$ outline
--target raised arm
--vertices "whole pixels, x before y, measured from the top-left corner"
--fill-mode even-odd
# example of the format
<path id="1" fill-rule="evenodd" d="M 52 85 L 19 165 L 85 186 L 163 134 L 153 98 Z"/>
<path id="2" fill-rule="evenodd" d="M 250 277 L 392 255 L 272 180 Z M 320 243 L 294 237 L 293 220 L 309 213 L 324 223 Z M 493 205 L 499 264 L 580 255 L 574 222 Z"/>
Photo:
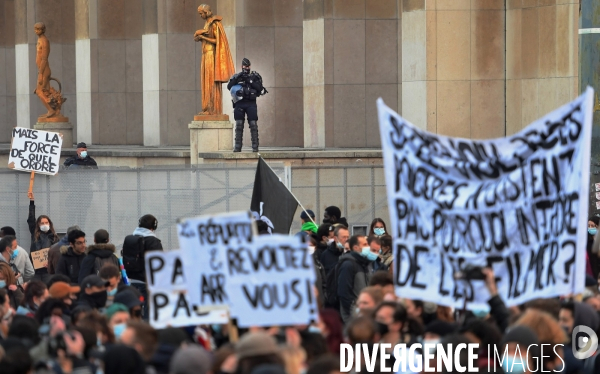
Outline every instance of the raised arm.
<path id="1" fill-rule="evenodd" d="M 29 227 L 30 233 L 33 235 L 35 231 L 36 225 L 35 209 L 34 196 L 32 192 L 28 192 L 28 196 L 30 200 L 29 211 L 27 222 Z"/>

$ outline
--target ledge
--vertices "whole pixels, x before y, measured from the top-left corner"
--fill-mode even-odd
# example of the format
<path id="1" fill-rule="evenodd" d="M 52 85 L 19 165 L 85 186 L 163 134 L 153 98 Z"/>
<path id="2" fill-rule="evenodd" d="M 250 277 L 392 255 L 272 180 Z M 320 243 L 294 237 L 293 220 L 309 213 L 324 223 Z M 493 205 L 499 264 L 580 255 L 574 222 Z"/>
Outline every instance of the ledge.
<path id="1" fill-rule="evenodd" d="M 189 146 L 157 147 L 133 146 L 96 146 L 92 145 L 88 147 L 88 152 L 91 157 L 124 157 L 147 158 L 190 158 L 190 150 Z M 76 155 L 76 149 L 72 148 L 63 148 L 61 151 L 61 157 L 68 157 Z M 0 147 L 0 155 L 9 155 L 10 149 L 10 144 L 2 144 Z"/>
<path id="2" fill-rule="evenodd" d="M 265 150 L 255 153 L 248 150 L 244 150 L 240 152 L 235 153 L 231 151 L 223 152 L 211 152 L 199 153 L 197 158 L 210 159 L 232 159 L 236 160 L 243 159 L 256 159 L 260 156 L 265 159 L 308 159 L 317 158 L 321 159 L 326 158 L 382 158 L 382 153 L 381 149 L 321 149 L 288 148 L 272 149 L 265 148 Z"/>

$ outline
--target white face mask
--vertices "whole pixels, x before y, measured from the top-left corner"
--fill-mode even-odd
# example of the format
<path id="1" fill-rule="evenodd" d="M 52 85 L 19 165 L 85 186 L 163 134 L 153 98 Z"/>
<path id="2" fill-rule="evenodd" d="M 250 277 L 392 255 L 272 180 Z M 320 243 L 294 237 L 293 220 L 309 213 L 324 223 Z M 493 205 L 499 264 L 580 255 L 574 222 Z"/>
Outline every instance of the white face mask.
<path id="1" fill-rule="evenodd" d="M 40 229 L 42 232 L 46 232 L 49 231 L 50 227 L 49 225 L 40 225 Z"/>
<path id="2" fill-rule="evenodd" d="M 332 238 L 328 239 L 327 243 L 328 241 L 328 244 L 330 244 L 334 242 L 334 240 L 335 239 Z"/>
<path id="3" fill-rule="evenodd" d="M 315 247 L 313 246 L 308 246 L 308 250 L 309 254 L 312 254 L 310 255 L 314 254 L 315 250 Z"/>

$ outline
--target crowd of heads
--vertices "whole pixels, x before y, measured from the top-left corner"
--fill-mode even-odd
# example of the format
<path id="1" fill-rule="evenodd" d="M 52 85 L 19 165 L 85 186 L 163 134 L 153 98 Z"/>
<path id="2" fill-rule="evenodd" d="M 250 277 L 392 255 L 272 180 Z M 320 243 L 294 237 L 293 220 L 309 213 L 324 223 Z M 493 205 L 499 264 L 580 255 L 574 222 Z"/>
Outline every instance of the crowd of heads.
<path id="1" fill-rule="evenodd" d="M 61 373 L 270 374 L 336 374 L 340 372 L 341 344 L 373 346 L 378 343 L 411 346 L 421 344 L 411 360 L 424 360 L 426 350 L 436 349 L 434 343 L 446 347 L 472 343 L 479 344 L 478 360 L 474 364 L 480 372 L 525 373 L 543 370 L 570 373 L 600 373 L 600 362 L 593 357 L 585 360 L 574 357 L 572 332 L 580 325 L 600 333 L 600 299 L 597 278 L 589 277 L 583 299 L 568 295 L 562 298 L 538 299 L 509 309 L 498 294 L 493 271 L 485 269 L 485 283 L 491 295 L 488 307 L 473 311 L 459 310 L 425 301 L 405 298 L 395 292 L 393 273 L 394 264 L 393 243 L 384 219 L 376 218 L 365 233 L 352 235 L 347 221 L 336 206 L 325 209 L 322 225 L 317 225 L 313 211 L 304 211 L 301 216 L 302 228 L 297 234 L 307 241 L 317 274 L 315 289 L 319 306 L 318 319 L 306 325 L 238 328 L 235 319 L 224 325 L 208 325 L 155 329 L 148 324 L 144 273 L 127 278 L 127 264 L 121 268 L 101 255 L 113 247 L 108 231 L 99 228 L 93 235 L 93 245 L 87 246 L 86 233 L 74 225 L 60 240 L 49 218 L 41 215 L 31 225 L 32 251 L 38 250 L 36 242 L 52 238 L 53 244 L 63 243 L 56 259 L 50 260 L 42 272 L 37 269 L 29 274 L 18 260 L 20 251 L 28 252 L 18 245 L 17 233 L 10 227 L 0 228 L 0 373 Z M 154 235 L 158 222 L 154 216 L 147 215 L 141 218 L 133 234 L 146 235 L 144 243 L 156 246 L 161 242 Z M 49 272 L 51 260 L 72 268 L 76 262 L 71 257 L 78 259 L 80 265 L 76 276 L 62 265 Z M 505 360 L 499 362 L 487 353 L 496 350 L 505 354 Z M 390 350 L 391 357 L 376 356 L 377 361 L 388 360 L 391 368 L 395 360 Z M 457 358 L 466 365 L 467 354 Z M 544 351 L 542 345 L 552 345 L 553 349 Z M 591 241 L 596 234 L 590 224 Z M 434 355 L 430 366 L 437 366 Z M 89 272 L 85 262 L 93 264 Z M 380 365 L 373 371 L 379 373 Z"/>

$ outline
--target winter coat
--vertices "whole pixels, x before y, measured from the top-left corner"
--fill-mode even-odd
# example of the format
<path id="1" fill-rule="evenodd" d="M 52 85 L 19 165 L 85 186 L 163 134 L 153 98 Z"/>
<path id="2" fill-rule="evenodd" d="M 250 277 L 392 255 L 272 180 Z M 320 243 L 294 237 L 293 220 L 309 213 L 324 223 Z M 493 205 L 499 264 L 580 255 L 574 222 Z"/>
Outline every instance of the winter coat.
<path id="1" fill-rule="evenodd" d="M 41 231 L 37 241 L 35 237 L 36 223 L 35 205 L 32 199 L 29 206 L 29 213 L 27 221 L 31 235 L 31 239 L 30 252 L 35 252 L 45 248 L 49 248 L 59 240 L 51 231 L 45 233 Z M 35 274 L 48 274 L 48 268 L 41 268 L 35 270 Z"/>
<path id="2" fill-rule="evenodd" d="M 393 255 L 391 248 L 388 252 L 384 253 L 383 252 L 380 256 L 383 265 L 384 265 L 388 268 L 389 268 L 391 263 L 392 263 L 394 258 Z"/>
<path id="3" fill-rule="evenodd" d="M 339 261 L 341 262 L 338 275 L 338 289 L 337 294 L 340 301 L 340 313 L 345 324 L 350 318 L 356 301 L 361 291 L 368 286 L 370 279 L 370 261 L 357 252 L 351 251 L 341 257 Z"/>
<path id="4" fill-rule="evenodd" d="M 337 248 L 337 244 L 334 240 L 327 248 L 322 254 L 320 260 L 324 267 L 326 274 L 329 274 L 330 271 L 334 269 L 340 257 L 344 252 Z"/>
<path id="5" fill-rule="evenodd" d="M 60 252 L 60 248 L 64 246 L 68 246 L 69 244 L 67 235 L 64 235 L 58 242 L 51 246 L 48 255 L 48 274 L 55 274 L 57 265 L 61 255 Z"/>
<path id="6" fill-rule="evenodd" d="M 29 282 L 33 277 L 35 273 L 35 270 L 29 257 L 29 256 L 25 250 L 18 245 L 16 258 L 13 259 L 11 258 L 9 263 L 15 265 L 21 276 L 18 280 L 18 284 L 21 285 L 26 282 Z"/>
<path id="7" fill-rule="evenodd" d="M 70 282 L 74 284 L 79 284 L 79 274 L 82 262 L 85 257 L 85 253 L 78 254 L 73 250 L 71 246 L 63 246 L 60 250 L 61 256 L 58 262 L 56 270 L 56 274 L 61 274 L 66 275 L 70 278 Z"/>
<path id="8" fill-rule="evenodd" d="M 99 259 L 103 265 L 107 263 L 112 263 L 118 268 L 120 267 L 118 259 L 115 254 L 116 250 L 115 246 L 112 244 L 95 244 L 89 246 L 86 251 L 87 254 L 83 260 L 80 267 L 78 282 L 80 284 L 86 276 L 94 274 L 97 275 L 96 263 L 96 259 Z"/>
<path id="9" fill-rule="evenodd" d="M 312 256 L 313 258 L 315 271 L 316 273 L 316 278 L 315 285 L 318 291 L 318 298 L 319 304 L 317 305 L 324 306 L 325 304 L 325 295 L 326 289 L 325 291 L 326 274 L 324 268 L 319 259 L 316 252 Z"/>

